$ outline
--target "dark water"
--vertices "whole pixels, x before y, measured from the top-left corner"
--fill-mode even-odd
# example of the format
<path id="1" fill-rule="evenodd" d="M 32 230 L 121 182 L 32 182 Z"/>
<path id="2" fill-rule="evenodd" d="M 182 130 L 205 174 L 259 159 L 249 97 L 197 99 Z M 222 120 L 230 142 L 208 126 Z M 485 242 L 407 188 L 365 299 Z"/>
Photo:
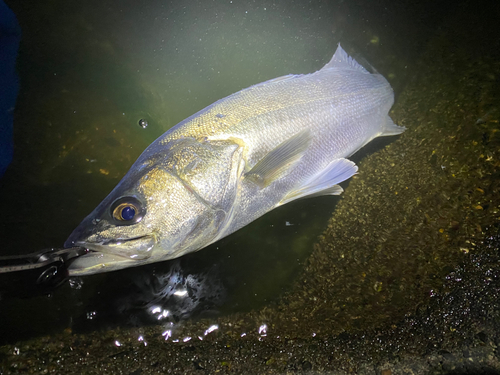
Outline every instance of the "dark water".
<path id="1" fill-rule="evenodd" d="M 7 2 L 17 15 L 23 34 L 18 60 L 21 87 L 15 111 L 14 134 L 14 160 L 0 182 L 0 205 L 4 214 L 0 216 L 1 255 L 23 254 L 50 247 L 59 247 L 78 224 L 112 189 L 147 145 L 176 123 L 217 100 L 250 85 L 285 74 L 314 72 L 331 58 L 338 42 L 361 62 L 367 61 L 388 78 L 398 98 L 412 77 L 413 68 L 429 41 L 439 33 L 441 22 L 455 12 L 459 2 L 434 1 L 425 3 L 403 2 L 294 1 L 268 2 L 213 1 L 207 2 L 117 1 L 55 2 L 44 3 L 37 1 Z M 138 326 L 183 320 L 194 317 L 213 317 L 260 308 L 278 299 L 300 272 L 338 202 L 338 197 L 324 197 L 297 202 L 278 209 L 231 236 L 199 252 L 175 261 L 73 280 L 46 297 L 0 301 L 1 343 L 71 328 L 76 333 L 117 326 Z M 356 162 L 393 141 L 385 139 L 373 143 L 352 158 Z M 140 119 L 147 119 L 149 126 L 144 129 L 137 124 Z"/>
<path id="2" fill-rule="evenodd" d="M 227 2 L 200 3 L 96 2 L 69 5 L 65 2 L 53 2 L 49 5 L 36 2 L 11 3 L 23 30 L 23 40 L 18 60 L 21 88 L 15 115 L 15 159 L 2 181 L 0 199 L 7 214 L 2 220 L 3 255 L 19 254 L 61 245 L 74 227 L 110 190 L 149 143 L 179 121 L 216 100 L 249 85 L 283 74 L 311 72 L 320 68 L 330 57 L 339 41 L 393 79 L 395 87 L 404 84 L 407 71 L 400 59 L 411 61 L 412 55 L 418 55 L 418 47 L 405 45 L 404 35 L 392 36 L 396 23 L 392 15 L 411 12 L 409 4 L 392 9 L 341 3 L 256 3 L 246 4 Z M 280 209 L 226 240 L 183 260 L 182 269 L 192 268 L 201 273 L 215 266 L 218 279 L 227 290 L 226 297 L 205 307 L 231 311 L 254 308 L 278 296 L 298 270 L 335 206 L 336 198 L 319 198 Z M 16 319 L 15 326 L 36 325 L 40 316 L 48 315 L 41 329 L 50 331 L 53 310 L 60 311 L 54 323 L 64 316 L 67 324 L 76 319 L 83 328 L 108 315 L 104 323 L 128 321 L 130 317 L 117 307 L 127 299 L 127 291 L 116 287 L 125 281 L 132 285 L 152 272 L 151 267 L 82 279 L 82 290 L 57 290 L 50 301 L 39 299 L 43 306 L 34 320 L 17 310 L 1 309 L 4 316 Z M 405 31 L 413 34 L 416 28 L 435 22 L 436 13 L 425 14 Z M 148 119 L 149 128 L 143 129 L 137 125 L 140 118 Z M 168 272 L 171 264 L 161 264 L 158 273 Z M 18 309 L 29 308 L 31 301 L 23 301 Z M 75 300 L 70 303 L 65 302 L 68 294 Z M 391 54 L 397 45 L 398 59 Z"/>

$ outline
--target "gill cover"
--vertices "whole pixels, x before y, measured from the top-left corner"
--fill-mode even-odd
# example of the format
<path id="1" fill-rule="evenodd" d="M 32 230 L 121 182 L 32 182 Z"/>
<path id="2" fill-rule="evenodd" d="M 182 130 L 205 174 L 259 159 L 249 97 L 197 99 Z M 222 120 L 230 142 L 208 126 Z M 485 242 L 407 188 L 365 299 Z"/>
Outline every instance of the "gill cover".
<path id="1" fill-rule="evenodd" d="M 238 177 L 243 171 L 242 150 L 237 143 L 230 140 L 199 141 L 194 138 L 187 137 L 163 144 L 155 141 L 140 157 L 122 180 L 109 195 L 75 230 L 67 240 L 65 246 L 82 246 L 103 254 L 111 254 L 115 256 L 101 268 L 97 267 L 96 253 L 88 255 L 89 259 L 88 265 L 84 257 L 75 263 L 75 274 L 86 274 L 107 271 L 131 266 L 130 260 L 138 261 L 135 265 L 175 258 L 185 253 L 198 250 L 208 244 L 216 237 L 232 206 L 236 196 Z M 129 259 L 126 263 L 120 264 L 120 257 Z M 93 269 L 88 272 L 84 272 L 87 265 Z"/>

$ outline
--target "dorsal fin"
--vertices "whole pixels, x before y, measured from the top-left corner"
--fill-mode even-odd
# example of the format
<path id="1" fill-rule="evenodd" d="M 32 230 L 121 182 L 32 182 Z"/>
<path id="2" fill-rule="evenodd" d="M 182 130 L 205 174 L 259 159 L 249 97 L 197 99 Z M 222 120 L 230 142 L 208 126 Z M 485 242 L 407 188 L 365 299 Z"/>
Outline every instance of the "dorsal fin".
<path id="1" fill-rule="evenodd" d="M 329 63 L 328 63 L 321 69 L 353 69 L 368 74 L 370 74 L 366 69 L 355 60 L 346 53 L 339 44 L 337 49 Z"/>

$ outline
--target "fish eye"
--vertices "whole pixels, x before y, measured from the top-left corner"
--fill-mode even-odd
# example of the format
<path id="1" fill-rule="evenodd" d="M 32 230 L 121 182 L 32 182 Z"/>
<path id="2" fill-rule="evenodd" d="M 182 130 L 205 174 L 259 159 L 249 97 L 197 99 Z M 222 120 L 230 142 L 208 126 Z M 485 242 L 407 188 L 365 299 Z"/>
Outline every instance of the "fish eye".
<path id="1" fill-rule="evenodd" d="M 129 221 L 133 219 L 136 213 L 137 209 L 134 205 L 127 203 L 123 203 L 116 207 L 113 212 L 113 216 L 117 219 L 123 221 Z"/>
<path id="2" fill-rule="evenodd" d="M 115 220 L 116 225 L 126 225 L 133 224 L 139 222 L 142 218 L 144 214 L 144 210 L 139 200 L 134 197 L 123 197 L 116 200 L 111 206 L 111 215 Z"/>

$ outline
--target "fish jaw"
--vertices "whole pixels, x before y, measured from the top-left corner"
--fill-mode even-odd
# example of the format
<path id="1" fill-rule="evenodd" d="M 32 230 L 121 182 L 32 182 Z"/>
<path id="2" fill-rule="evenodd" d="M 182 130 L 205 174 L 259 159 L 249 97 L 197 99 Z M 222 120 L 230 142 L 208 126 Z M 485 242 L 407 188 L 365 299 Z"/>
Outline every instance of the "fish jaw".
<path id="1" fill-rule="evenodd" d="M 130 267 L 137 266 L 145 263 L 149 263 L 158 241 L 157 236 L 154 232 L 146 233 L 137 233 L 131 234 L 122 233 L 114 237 L 109 235 L 109 231 L 113 231 L 113 227 L 105 220 L 96 221 L 90 214 L 73 232 L 63 245 L 70 248 L 74 246 L 86 248 L 90 252 L 73 260 L 68 267 L 69 276 L 77 276 L 87 275 L 115 270 Z M 114 229 L 122 230 L 124 227 Z"/>
<path id="2" fill-rule="evenodd" d="M 113 271 L 121 269 L 140 265 L 145 263 L 139 261 L 126 258 L 113 254 L 107 254 L 96 251 L 90 251 L 90 252 L 74 259 L 67 268 L 68 273 L 70 277 L 79 276 L 85 276 L 105 272 Z"/>
<path id="3" fill-rule="evenodd" d="M 67 248 L 76 246 L 99 252 L 112 254 L 131 259 L 143 259 L 151 257 L 151 251 L 158 241 L 158 237 L 154 231 L 138 223 L 132 226 L 135 228 L 131 231 L 131 226 L 112 225 L 109 218 L 102 218 L 100 211 L 102 210 L 101 205 L 85 218 L 64 243 L 64 247 Z"/>
<path id="4" fill-rule="evenodd" d="M 91 251 L 90 252 L 73 260 L 68 267 L 69 276 L 79 276 L 111 271 L 134 266 L 138 266 L 146 263 L 150 263 L 154 248 L 157 243 L 156 236 L 152 235 L 146 235 L 144 236 L 128 239 L 109 240 L 101 243 L 95 243 L 84 241 L 77 241 L 73 242 L 68 240 L 66 244 L 73 243 L 79 247 L 83 247 Z"/>
<path id="5" fill-rule="evenodd" d="M 135 260 L 142 260 L 150 257 L 153 249 L 157 242 L 155 234 L 151 234 L 132 238 L 124 238 L 105 240 L 100 242 L 78 241 L 72 241 L 68 240 L 65 244 L 66 247 L 71 246 L 83 247 L 92 251 L 115 255 L 123 258 Z"/>

